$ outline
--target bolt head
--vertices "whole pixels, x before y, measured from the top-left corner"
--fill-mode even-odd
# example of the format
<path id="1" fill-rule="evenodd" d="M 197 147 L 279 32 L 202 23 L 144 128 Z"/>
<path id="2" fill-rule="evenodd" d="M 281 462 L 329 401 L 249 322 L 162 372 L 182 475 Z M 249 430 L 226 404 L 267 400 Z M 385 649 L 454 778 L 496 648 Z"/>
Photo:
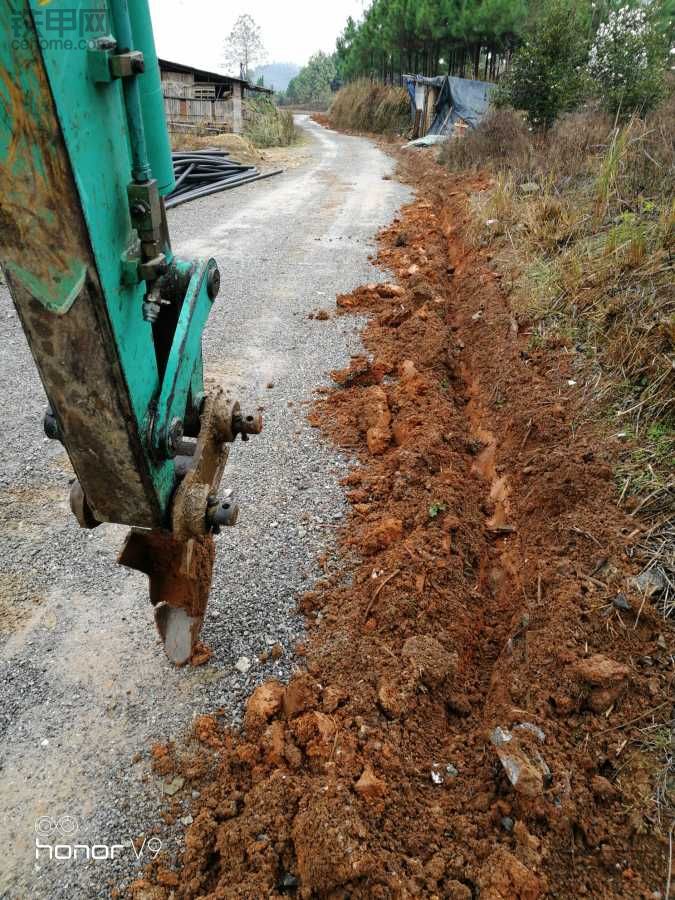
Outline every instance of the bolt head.
<path id="1" fill-rule="evenodd" d="M 212 301 L 216 299 L 220 290 L 221 282 L 220 270 L 215 266 L 209 270 L 207 277 L 207 292 L 209 297 Z"/>
<path id="2" fill-rule="evenodd" d="M 171 457 L 175 456 L 178 449 L 178 445 L 184 434 L 184 428 L 182 420 L 174 418 L 170 425 L 167 437 L 167 448 Z"/>
<path id="3" fill-rule="evenodd" d="M 95 39 L 95 45 L 96 49 L 106 51 L 111 51 L 116 49 L 117 45 L 116 40 L 111 36 L 103 36 Z"/>

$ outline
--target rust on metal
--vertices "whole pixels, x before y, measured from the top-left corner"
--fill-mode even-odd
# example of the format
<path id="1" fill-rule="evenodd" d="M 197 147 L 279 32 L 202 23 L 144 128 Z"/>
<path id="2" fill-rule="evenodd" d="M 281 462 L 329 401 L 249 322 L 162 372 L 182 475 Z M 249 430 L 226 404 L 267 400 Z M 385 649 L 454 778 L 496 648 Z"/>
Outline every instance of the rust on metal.
<path id="1" fill-rule="evenodd" d="M 30 67 L 34 77 L 34 95 L 28 104 L 20 77 L 19 54 L 11 72 L 0 65 L 0 94 L 2 98 L 3 116 L 8 124 L 9 145 L 0 158 L 0 257 L 8 275 L 54 312 L 66 312 L 81 292 L 88 263 L 86 230 L 79 210 L 70 167 L 59 125 L 54 113 L 51 92 L 36 42 L 32 51 L 34 58 Z M 6 33 L 3 25 L 5 37 L 11 33 L 8 20 Z M 25 55 L 31 50 L 22 47 L 21 53 Z"/>
<path id="2" fill-rule="evenodd" d="M 191 616 L 196 618 L 203 617 L 207 605 L 215 557 L 214 538 L 209 535 L 184 541 L 179 539 L 168 531 L 132 529 L 127 538 L 118 560 L 120 564 L 146 574 L 150 582 L 150 600 L 154 606 L 165 603 L 175 608 L 182 608 Z"/>
<path id="3" fill-rule="evenodd" d="M 28 104 L 18 77 L 26 61 L 18 55 L 10 69 L 0 66 L 0 119 L 4 119 L 3 135 L 10 134 L 10 144 L 0 157 L 0 258 L 6 273 L 8 285 L 76 475 L 85 488 L 89 504 L 98 520 L 152 527 L 163 525 L 159 502 L 147 470 L 142 441 L 124 379 L 78 193 L 42 59 L 36 45 L 30 67 L 34 88 Z M 4 6 L 0 16 L 3 34 L 12 34 L 4 25 L 9 13 Z"/>
<path id="4" fill-rule="evenodd" d="M 205 534 L 208 529 L 206 517 L 209 496 L 217 491 L 229 453 L 227 444 L 236 438 L 232 425 L 234 415 L 238 410 L 238 404 L 232 401 L 219 389 L 206 398 L 201 418 L 201 427 L 193 456 L 193 462 L 175 496 L 172 509 L 172 526 L 175 534 L 185 539 Z"/>
<path id="5" fill-rule="evenodd" d="M 215 558 L 214 538 L 209 535 L 182 541 L 167 531 L 131 529 L 118 560 L 120 564 L 148 575 L 150 599 L 155 609 L 155 621 L 168 657 L 177 665 L 184 665 L 191 657 L 200 635 L 209 595 Z"/>

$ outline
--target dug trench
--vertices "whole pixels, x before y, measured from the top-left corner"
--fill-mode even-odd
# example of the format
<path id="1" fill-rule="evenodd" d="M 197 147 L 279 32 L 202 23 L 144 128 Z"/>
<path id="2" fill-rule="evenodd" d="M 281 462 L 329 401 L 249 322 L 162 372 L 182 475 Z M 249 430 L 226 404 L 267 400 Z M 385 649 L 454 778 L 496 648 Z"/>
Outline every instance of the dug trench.
<path id="1" fill-rule="evenodd" d="M 137 898 L 322 897 L 430 897 L 534 900 L 539 897 L 657 897 L 665 884 L 669 848 L 651 798 L 654 762 L 636 741 L 641 725 L 671 717 L 672 678 L 664 624 L 635 586 L 633 550 L 642 528 L 615 504 L 612 464 L 616 450 L 581 391 L 586 363 L 567 345 L 528 351 L 527 324 L 516 320 L 487 252 L 468 245 L 469 196 L 486 185 L 479 176 L 452 177 L 434 163 L 401 159 L 399 176 L 416 189 L 416 198 L 381 235 L 377 263 L 398 280 L 367 286 L 336 299 L 340 315 L 365 314 L 364 355 L 333 375 L 334 387 L 320 392 L 310 422 L 360 461 L 344 481 L 352 511 L 342 533 L 343 564 L 300 600 L 310 635 L 297 654 L 302 666 L 287 687 L 273 681 L 257 689 L 248 703 L 244 733 L 231 733 L 216 715 L 197 719 L 191 743 L 153 747 L 156 771 L 184 779 L 198 793 L 181 860 L 159 859 L 131 889 Z"/>

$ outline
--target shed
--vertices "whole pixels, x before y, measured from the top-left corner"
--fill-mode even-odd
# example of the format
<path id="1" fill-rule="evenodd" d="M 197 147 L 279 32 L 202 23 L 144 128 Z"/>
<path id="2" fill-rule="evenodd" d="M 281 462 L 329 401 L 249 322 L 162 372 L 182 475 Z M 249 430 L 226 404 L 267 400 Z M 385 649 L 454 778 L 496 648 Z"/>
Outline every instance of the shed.
<path id="1" fill-rule="evenodd" d="M 405 75 L 404 79 L 410 96 L 414 120 L 413 129 L 413 138 L 429 135 L 450 135 L 456 126 L 468 126 L 474 129 L 489 110 L 490 97 L 496 86 L 492 83 L 451 76 L 426 77 L 418 75 Z"/>
<path id="2" fill-rule="evenodd" d="M 208 71 L 160 58 L 159 62 L 167 121 L 170 131 L 188 130 L 197 126 L 214 130 L 232 132 L 238 134 L 243 131 L 244 119 L 243 100 L 250 94 L 273 94 L 270 89 L 254 85 L 242 78 Z"/>

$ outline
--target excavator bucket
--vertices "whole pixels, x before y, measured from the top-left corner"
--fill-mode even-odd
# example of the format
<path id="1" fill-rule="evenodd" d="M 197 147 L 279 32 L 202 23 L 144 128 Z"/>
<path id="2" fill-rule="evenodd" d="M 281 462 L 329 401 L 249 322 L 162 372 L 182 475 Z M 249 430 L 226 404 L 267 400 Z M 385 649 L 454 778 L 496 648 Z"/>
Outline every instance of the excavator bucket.
<path id="1" fill-rule="evenodd" d="M 154 608 L 155 622 L 169 659 L 179 667 L 190 660 L 199 638 L 210 591 L 215 555 L 214 538 L 208 535 L 183 541 L 167 531 L 132 529 L 119 556 L 118 563 L 148 575 L 150 600 Z"/>

